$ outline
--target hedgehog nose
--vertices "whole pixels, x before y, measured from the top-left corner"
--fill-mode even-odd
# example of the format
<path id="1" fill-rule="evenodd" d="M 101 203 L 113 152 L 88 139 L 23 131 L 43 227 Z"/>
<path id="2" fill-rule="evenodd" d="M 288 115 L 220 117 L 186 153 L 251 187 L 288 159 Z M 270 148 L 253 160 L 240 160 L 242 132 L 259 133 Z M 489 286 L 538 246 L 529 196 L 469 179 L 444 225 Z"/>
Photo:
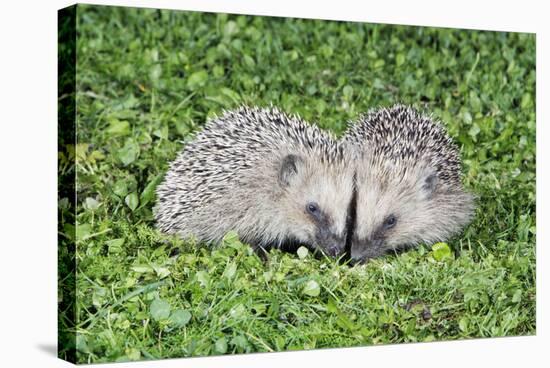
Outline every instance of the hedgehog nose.
<path id="1" fill-rule="evenodd" d="M 352 251 L 351 258 L 351 264 L 355 265 L 356 264 L 366 264 L 372 257 L 371 255 L 367 254 L 361 254 L 363 253 L 357 254 L 358 253 L 354 254 Z"/>
<path id="2" fill-rule="evenodd" d="M 357 251 L 357 249 L 352 248 L 351 251 L 351 260 L 353 264 L 358 263 L 362 263 L 365 257 L 362 253 Z"/>
<path id="3" fill-rule="evenodd" d="M 327 250 L 328 255 L 332 257 L 336 257 L 336 256 L 340 255 L 341 251 L 342 251 L 341 247 L 337 244 L 332 244 L 334 245 L 329 246 Z"/>

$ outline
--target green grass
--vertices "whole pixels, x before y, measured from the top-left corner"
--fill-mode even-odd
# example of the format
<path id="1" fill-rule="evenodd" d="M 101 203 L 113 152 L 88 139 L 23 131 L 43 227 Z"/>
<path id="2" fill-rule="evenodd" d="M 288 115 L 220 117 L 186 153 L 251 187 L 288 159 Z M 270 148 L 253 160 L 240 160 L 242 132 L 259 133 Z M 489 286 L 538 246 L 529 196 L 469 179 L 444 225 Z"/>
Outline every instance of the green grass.
<path id="1" fill-rule="evenodd" d="M 75 332 L 78 362 L 95 362 L 315 348 L 535 334 L 535 35 L 336 22 L 85 6 L 78 6 L 77 145 L 60 152 L 60 171 L 77 170 L 77 205 L 61 197 L 62 240 L 60 254 L 67 256 L 69 242 L 76 241 L 76 322 L 73 327 L 62 313 L 61 326 Z M 266 264 L 235 239 L 227 239 L 219 249 L 211 250 L 159 234 L 153 225 L 154 188 L 177 153 L 211 115 L 244 103 L 264 106 L 272 104 L 341 135 L 347 123 L 369 108 L 401 102 L 432 112 L 442 119 L 462 151 L 465 185 L 479 197 L 476 217 L 464 233 L 448 242 L 454 253 L 441 262 L 428 245 L 401 255 L 381 258 L 362 266 L 349 267 L 328 259 L 272 251 Z M 77 231 L 69 225 L 70 211 L 76 211 Z"/>

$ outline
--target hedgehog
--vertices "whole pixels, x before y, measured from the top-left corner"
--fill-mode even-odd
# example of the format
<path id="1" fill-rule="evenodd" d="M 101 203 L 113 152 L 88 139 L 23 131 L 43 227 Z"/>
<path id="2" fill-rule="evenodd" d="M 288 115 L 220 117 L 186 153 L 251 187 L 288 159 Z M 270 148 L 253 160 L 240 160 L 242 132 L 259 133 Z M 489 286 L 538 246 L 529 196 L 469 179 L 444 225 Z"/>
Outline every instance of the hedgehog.
<path id="1" fill-rule="evenodd" d="M 354 209 L 354 219 L 348 249 L 352 262 L 360 263 L 385 254 L 409 249 L 421 243 L 444 241 L 460 231 L 471 220 L 475 207 L 473 195 L 465 191 L 461 182 L 461 162 L 458 149 L 439 121 L 420 113 L 412 107 L 399 104 L 388 108 L 381 108 L 370 111 L 349 127 L 342 138 L 343 143 L 356 154 L 356 201 Z"/>
<path id="2" fill-rule="evenodd" d="M 209 244 L 218 244 L 229 230 L 236 231 L 241 241 L 249 244 L 256 250 L 266 250 L 273 247 L 291 250 L 303 245 L 332 257 L 338 257 L 344 253 L 349 224 L 348 211 L 354 190 L 353 171 L 350 159 L 340 142 L 330 134 L 294 115 L 286 115 L 274 107 L 264 108 L 243 106 L 233 111 L 225 111 L 221 117 L 210 119 L 192 141 L 187 144 L 171 164 L 162 183 L 156 189 L 158 201 L 154 209 L 157 227 L 163 232 Z"/>

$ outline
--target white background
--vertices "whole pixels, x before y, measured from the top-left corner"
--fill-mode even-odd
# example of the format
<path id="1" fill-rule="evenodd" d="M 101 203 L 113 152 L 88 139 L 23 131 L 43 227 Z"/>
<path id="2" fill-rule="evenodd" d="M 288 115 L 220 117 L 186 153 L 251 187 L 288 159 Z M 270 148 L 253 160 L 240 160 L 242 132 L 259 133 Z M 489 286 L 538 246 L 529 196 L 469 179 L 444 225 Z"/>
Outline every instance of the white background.
<path id="1" fill-rule="evenodd" d="M 57 9 L 72 4 L 68 1 L 5 1 L 0 11 L 0 230 L 0 367 L 61 367 L 70 365 L 55 358 L 56 340 L 56 142 Z M 548 217 L 544 216 L 548 201 L 548 144 L 548 107 L 550 82 L 548 77 L 550 40 L 547 16 L 550 12 L 544 8 L 544 1 L 460 1 L 382 0 L 367 2 L 340 0 L 330 2 L 287 0 L 253 1 L 221 0 L 181 1 L 93 1 L 98 4 L 128 5 L 206 11 L 364 21 L 372 22 L 530 32 L 537 32 L 537 181 L 537 225 L 538 230 L 537 259 L 537 336 L 325 350 L 285 353 L 255 354 L 224 357 L 181 359 L 112 365 L 118 367 L 203 367 L 216 366 L 237 367 L 286 367 L 292 365 L 328 367 L 355 366 L 458 367 L 473 366 L 524 367 L 550 366 L 548 266 Z"/>

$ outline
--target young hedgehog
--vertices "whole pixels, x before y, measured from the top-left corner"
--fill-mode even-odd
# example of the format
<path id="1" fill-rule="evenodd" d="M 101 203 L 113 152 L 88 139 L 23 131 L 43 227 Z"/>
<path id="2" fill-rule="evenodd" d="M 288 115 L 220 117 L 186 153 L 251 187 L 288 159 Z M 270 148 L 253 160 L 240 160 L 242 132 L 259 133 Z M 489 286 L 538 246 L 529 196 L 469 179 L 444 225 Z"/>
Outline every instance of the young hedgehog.
<path id="1" fill-rule="evenodd" d="M 409 248 L 423 242 L 430 243 L 447 239 L 468 223 L 474 211 L 474 200 L 472 195 L 465 192 L 461 183 L 461 163 L 458 150 L 441 125 L 410 107 L 395 104 L 395 106 L 371 111 L 348 129 L 342 141 L 358 154 L 356 178 L 357 185 L 354 230 L 349 244 L 352 262 L 362 262 L 389 252 Z"/>
<path id="2" fill-rule="evenodd" d="M 242 241 L 251 244 L 254 248 L 287 247 L 303 244 L 336 257 L 345 251 L 348 207 L 353 193 L 353 169 L 342 145 L 330 135 L 294 116 L 285 115 L 274 108 L 268 109 L 242 107 L 235 111 L 225 113 L 221 117 L 208 121 L 204 129 L 189 143 L 171 164 L 163 182 L 157 189 L 158 202 L 154 210 L 158 228 L 167 233 L 177 234 L 183 238 L 194 236 L 198 241 L 217 244 L 228 230 L 235 230 Z"/>

